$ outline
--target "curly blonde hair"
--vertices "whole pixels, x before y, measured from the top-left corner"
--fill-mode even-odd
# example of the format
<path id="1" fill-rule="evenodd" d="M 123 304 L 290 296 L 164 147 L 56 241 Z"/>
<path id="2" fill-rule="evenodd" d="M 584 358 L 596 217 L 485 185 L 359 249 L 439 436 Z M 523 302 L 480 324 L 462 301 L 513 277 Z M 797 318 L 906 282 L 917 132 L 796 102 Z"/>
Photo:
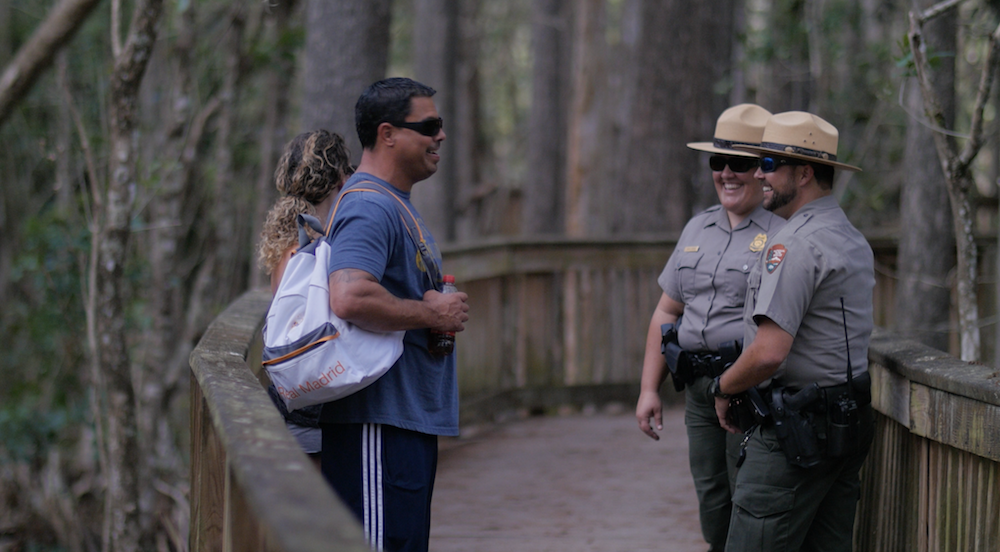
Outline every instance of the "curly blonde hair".
<path id="1" fill-rule="evenodd" d="M 353 173 L 349 153 L 343 138 L 338 134 L 322 130 L 318 130 L 299 134 L 289 143 L 279 161 L 275 173 L 275 181 L 278 191 L 284 195 L 300 197 L 315 205 L 324 200 L 336 188 L 330 184 L 339 184 Z"/>
<path id="2" fill-rule="evenodd" d="M 316 215 L 315 207 L 332 193 L 336 193 L 349 176 L 354 173 L 344 139 L 338 134 L 321 129 L 300 134 L 287 144 L 275 172 L 276 187 L 283 195 L 268 212 L 261 234 L 258 249 L 258 263 L 269 276 L 278 265 L 286 251 L 298 244 L 298 233 L 296 218 L 298 214 Z"/>
<path id="3" fill-rule="evenodd" d="M 274 206 L 270 209 L 264 223 L 260 238 L 259 251 L 259 264 L 269 276 L 274 271 L 286 251 L 298 245 L 298 231 L 296 220 L 297 214 L 304 214 L 315 215 L 315 206 L 300 197 L 286 196 L 278 199 Z"/>

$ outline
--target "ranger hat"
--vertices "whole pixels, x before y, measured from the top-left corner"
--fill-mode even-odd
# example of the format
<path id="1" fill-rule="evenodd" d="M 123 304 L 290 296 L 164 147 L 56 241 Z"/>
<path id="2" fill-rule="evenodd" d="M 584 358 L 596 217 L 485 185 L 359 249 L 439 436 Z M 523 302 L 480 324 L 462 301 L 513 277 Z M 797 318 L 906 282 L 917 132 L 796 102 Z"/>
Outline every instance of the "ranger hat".
<path id="1" fill-rule="evenodd" d="M 760 155 L 773 154 L 783 157 L 799 159 L 831 166 L 850 171 L 862 171 L 859 167 L 837 162 L 837 152 L 839 132 L 834 126 L 816 115 L 799 111 L 791 111 L 773 115 L 767 122 L 759 145 L 733 145 L 734 148 L 755 153 Z"/>
<path id="2" fill-rule="evenodd" d="M 737 151 L 733 148 L 737 145 L 758 145 L 761 141 L 766 122 L 772 115 L 769 111 L 755 104 L 739 104 L 725 110 L 717 119 L 713 142 L 700 142 L 688 143 L 687 147 L 699 151 L 745 157 L 755 157 L 756 154 Z"/>

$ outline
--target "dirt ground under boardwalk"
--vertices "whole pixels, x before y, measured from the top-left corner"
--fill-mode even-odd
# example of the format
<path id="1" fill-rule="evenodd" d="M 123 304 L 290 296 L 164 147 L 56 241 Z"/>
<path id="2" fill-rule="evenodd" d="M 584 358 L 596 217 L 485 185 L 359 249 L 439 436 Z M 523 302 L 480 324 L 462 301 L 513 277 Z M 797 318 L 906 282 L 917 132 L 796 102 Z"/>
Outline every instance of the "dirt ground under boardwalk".
<path id="1" fill-rule="evenodd" d="M 621 406 L 599 413 L 552 417 L 535 417 L 508 422 L 470 438 L 443 440 L 433 501 L 430 549 L 436 552 L 541 552 L 545 551 L 602 552 L 703 552 L 709 548 L 700 535 L 696 497 L 688 465 L 688 447 L 681 405 L 666 410 L 660 441 L 653 441 L 640 432 L 630 407 Z"/>

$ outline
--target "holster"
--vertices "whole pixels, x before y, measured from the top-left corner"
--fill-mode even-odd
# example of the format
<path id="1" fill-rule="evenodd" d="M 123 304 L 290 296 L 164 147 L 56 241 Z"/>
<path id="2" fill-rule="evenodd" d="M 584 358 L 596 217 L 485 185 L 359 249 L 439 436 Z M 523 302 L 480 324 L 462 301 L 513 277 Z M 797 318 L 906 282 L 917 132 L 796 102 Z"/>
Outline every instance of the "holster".
<path id="1" fill-rule="evenodd" d="M 763 424 L 770 417 L 770 408 L 755 386 L 730 398 L 727 419 L 729 423 L 737 427 L 744 433 L 748 431 L 754 426 Z"/>
<path id="2" fill-rule="evenodd" d="M 820 398 L 820 389 L 815 383 L 797 392 L 791 393 L 784 388 L 776 387 L 771 390 L 771 412 L 776 434 L 787 460 L 791 465 L 809 469 L 818 464 L 822 458 L 817 435 L 812 423 L 812 414 L 806 409 Z"/>
<path id="3" fill-rule="evenodd" d="M 665 324 L 661 325 L 661 351 L 665 358 L 666 363 L 670 372 L 674 388 L 678 392 L 683 391 L 686 385 L 690 385 L 694 380 L 693 369 L 685 351 L 679 345 L 677 339 L 677 327 L 680 322 L 680 317 L 676 323 Z"/>

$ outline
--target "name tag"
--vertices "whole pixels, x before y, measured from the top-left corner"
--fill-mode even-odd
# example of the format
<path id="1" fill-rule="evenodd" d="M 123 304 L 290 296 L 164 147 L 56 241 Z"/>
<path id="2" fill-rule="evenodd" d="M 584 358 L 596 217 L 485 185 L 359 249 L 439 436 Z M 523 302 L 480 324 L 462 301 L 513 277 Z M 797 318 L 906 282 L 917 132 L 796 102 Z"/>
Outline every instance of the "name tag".
<path id="1" fill-rule="evenodd" d="M 696 252 L 699 250 L 699 246 L 686 246 L 683 251 L 686 252 Z"/>

